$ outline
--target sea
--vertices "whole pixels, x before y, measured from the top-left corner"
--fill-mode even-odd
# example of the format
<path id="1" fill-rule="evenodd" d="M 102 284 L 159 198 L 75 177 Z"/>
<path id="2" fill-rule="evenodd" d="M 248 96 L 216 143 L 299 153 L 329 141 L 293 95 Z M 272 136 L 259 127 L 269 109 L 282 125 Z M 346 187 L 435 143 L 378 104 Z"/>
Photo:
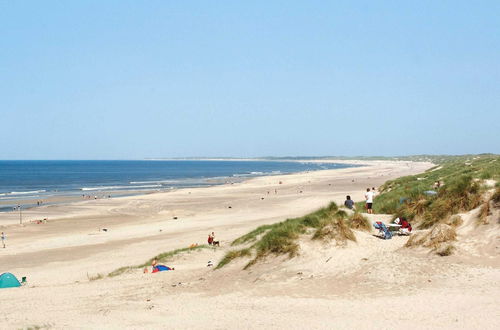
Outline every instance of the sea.
<path id="1" fill-rule="evenodd" d="M 37 201 L 48 198 L 53 200 L 60 196 L 96 196 L 110 191 L 119 192 L 121 196 L 129 194 L 137 194 L 154 191 L 165 191 L 179 188 L 208 186 L 241 181 L 252 177 L 284 174 L 308 171 L 354 167 L 358 165 L 331 163 L 318 163 L 294 161 L 259 160 L 136 160 L 130 161 L 64 160 L 6 160 L 0 162 L 0 211 L 10 211 L 17 205 L 20 200 L 28 207 L 37 205 Z"/>

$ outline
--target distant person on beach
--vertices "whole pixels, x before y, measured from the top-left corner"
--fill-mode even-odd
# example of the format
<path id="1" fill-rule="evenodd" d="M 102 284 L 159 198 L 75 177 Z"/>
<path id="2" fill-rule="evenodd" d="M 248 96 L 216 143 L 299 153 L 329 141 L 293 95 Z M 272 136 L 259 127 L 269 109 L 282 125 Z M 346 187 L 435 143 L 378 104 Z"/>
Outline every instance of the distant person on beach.
<path id="1" fill-rule="evenodd" d="M 349 209 L 353 209 L 354 207 L 354 203 L 349 194 L 348 196 L 347 194 L 346 199 L 344 203 L 344 206 L 348 208 Z"/>
<path id="2" fill-rule="evenodd" d="M 6 237 L 6 236 L 4 232 L 2 232 L 1 235 L 1 239 L 3 247 L 4 248 L 6 248 L 6 243 L 5 245 Z"/>
<path id="3" fill-rule="evenodd" d="M 174 267 L 170 267 L 163 265 L 158 264 L 158 260 L 155 258 L 154 258 L 151 265 L 152 267 L 152 273 L 163 271 L 175 270 L 175 268 Z M 145 269 L 145 274 L 147 271 L 147 269 Z"/>
<path id="4" fill-rule="evenodd" d="M 214 246 L 220 246 L 220 242 L 215 240 L 215 234 L 213 231 L 210 235 L 209 233 L 208 242 L 208 244 Z"/>
<path id="5" fill-rule="evenodd" d="M 369 214 L 373 214 L 373 208 L 372 210 L 373 205 L 373 202 L 374 192 L 369 189 L 371 188 L 367 188 L 365 195 L 366 205 L 367 213 Z"/>

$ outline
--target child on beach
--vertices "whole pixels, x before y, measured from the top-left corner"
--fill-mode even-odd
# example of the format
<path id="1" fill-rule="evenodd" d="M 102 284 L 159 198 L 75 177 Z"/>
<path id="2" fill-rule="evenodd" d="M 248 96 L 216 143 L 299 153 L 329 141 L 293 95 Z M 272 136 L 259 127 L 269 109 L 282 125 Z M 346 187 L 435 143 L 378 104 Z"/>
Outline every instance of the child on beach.
<path id="1" fill-rule="evenodd" d="M 2 232 L 1 235 L 1 239 L 3 247 L 4 248 L 6 248 L 5 239 L 6 241 L 6 236 L 4 232 Z"/>

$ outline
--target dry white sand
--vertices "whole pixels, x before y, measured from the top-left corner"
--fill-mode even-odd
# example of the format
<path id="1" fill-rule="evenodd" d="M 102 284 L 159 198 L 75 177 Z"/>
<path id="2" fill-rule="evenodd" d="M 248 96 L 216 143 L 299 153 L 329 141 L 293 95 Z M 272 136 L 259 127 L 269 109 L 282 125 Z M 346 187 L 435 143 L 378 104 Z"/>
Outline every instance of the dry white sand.
<path id="1" fill-rule="evenodd" d="M 256 178 L 242 183 L 205 188 L 187 189 L 172 192 L 40 207 L 24 213 L 26 219 L 50 218 L 47 224 L 14 225 L 18 220 L 16 213 L 0 214 L 0 224 L 8 236 L 7 249 L 0 249 L 0 272 L 8 271 L 28 278 L 28 285 L 18 288 L 0 290 L 0 328 L 13 329 L 33 326 L 59 328 L 193 328 L 207 327 L 219 329 L 254 328 L 499 328 L 499 281 L 498 234 L 487 236 L 488 245 L 477 243 L 466 230 L 463 234 L 465 244 L 457 257 L 441 258 L 419 250 L 401 249 L 407 238 L 397 237 L 389 241 L 382 241 L 366 233 L 357 233 L 358 241 L 343 249 L 304 240 L 300 256 L 292 259 L 270 258 L 246 271 L 241 270 L 246 260 L 239 260 L 218 271 L 206 266 L 209 260 L 217 263 L 230 248 L 229 242 L 258 226 L 305 214 L 334 201 L 342 203 L 347 194 L 360 201 L 366 188 L 379 185 L 392 178 L 421 172 L 433 165 L 427 163 L 364 161 L 365 167 Z M 175 271 L 150 274 L 138 270 L 115 277 L 89 281 L 90 277 L 108 273 L 120 267 L 141 264 L 158 253 L 186 247 L 193 243 L 203 244 L 212 230 L 221 241 L 221 248 L 196 251 L 175 257 L 168 266 L 177 267 Z M 385 218 L 374 214 L 372 220 Z"/>

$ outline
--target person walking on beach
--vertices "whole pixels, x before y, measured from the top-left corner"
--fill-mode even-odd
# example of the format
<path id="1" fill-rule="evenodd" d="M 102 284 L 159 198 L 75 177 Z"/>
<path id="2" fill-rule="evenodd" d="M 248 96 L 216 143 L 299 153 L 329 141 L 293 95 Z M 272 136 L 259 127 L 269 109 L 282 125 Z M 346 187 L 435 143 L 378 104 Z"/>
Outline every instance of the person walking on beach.
<path id="1" fill-rule="evenodd" d="M 4 232 L 2 232 L 1 235 L 1 239 L 3 247 L 4 248 L 6 248 L 6 244 L 5 243 L 6 237 Z"/>
<path id="2" fill-rule="evenodd" d="M 374 192 L 369 189 L 371 188 L 367 188 L 365 195 L 366 205 L 367 213 L 369 214 L 373 214 L 373 208 L 372 210 L 373 205 L 373 202 Z"/>

